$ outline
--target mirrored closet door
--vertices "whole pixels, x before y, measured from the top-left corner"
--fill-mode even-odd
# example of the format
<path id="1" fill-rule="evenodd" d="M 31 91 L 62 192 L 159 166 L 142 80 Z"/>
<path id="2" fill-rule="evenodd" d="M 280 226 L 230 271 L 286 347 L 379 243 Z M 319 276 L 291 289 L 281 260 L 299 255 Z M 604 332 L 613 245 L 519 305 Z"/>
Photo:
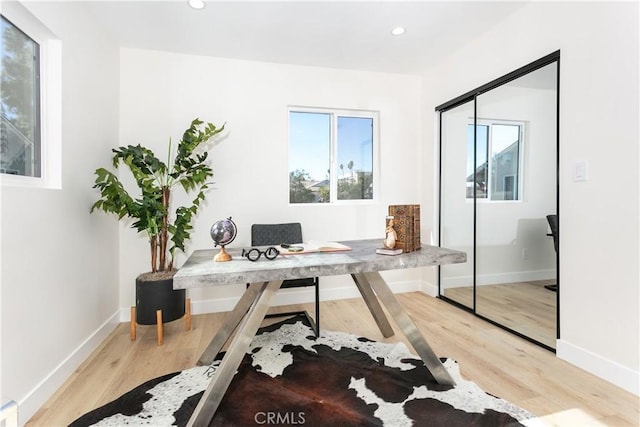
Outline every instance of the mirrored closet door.
<path id="1" fill-rule="evenodd" d="M 473 100 L 441 113 L 441 122 L 440 129 L 441 139 L 447 143 L 441 145 L 440 156 L 441 194 L 447 194 L 440 200 L 440 246 L 462 251 L 467 254 L 467 263 L 453 264 L 440 269 L 440 293 L 449 299 L 470 309 L 474 308 L 474 219 L 473 191 L 468 176 L 473 180 L 473 135 L 469 135 L 469 119 L 475 116 L 474 104 Z M 470 126 L 473 128 L 473 121 Z"/>
<path id="2" fill-rule="evenodd" d="M 513 332 L 552 350 L 558 336 L 558 291 L 557 250 L 559 239 L 557 227 L 558 208 L 558 89 L 559 51 L 437 108 L 440 113 L 440 246 L 466 251 L 468 258 L 467 264 L 440 267 L 439 296 Z"/>

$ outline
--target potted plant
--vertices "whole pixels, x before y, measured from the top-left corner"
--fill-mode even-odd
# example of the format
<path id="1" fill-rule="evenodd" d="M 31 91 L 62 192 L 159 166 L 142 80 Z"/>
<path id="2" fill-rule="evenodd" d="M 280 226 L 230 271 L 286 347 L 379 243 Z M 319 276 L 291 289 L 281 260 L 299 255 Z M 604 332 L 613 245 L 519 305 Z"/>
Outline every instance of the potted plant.
<path id="1" fill-rule="evenodd" d="M 186 241 L 190 238 L 191 224 L 205 195 L 213 171 L 206 163 L 208 152 L 201 149 L 203 145 L 225 129 L 225 125 L 219 128 L 211 123 L 205 123 L 196 118 L 185 131 L 173 155 L 171 138 L 169 142 L 167 163 L 160 161 L 151 150 L 140 145 L 122 146 L 113 150 L 113 167 L 127 166 L 136 182 L 140 194 L 131 195 L 114 173 L 104 168 L 98 168 L 95 172 L 96 177 L 94 187 L 100 191 L 100 198 L 92 205 L 91 212 L 96 209 L 117 215 L 119 219 L 128 218 L 133 220 L 131 227 L 147 235 L 150 246 L 151 271 L 142 274 L 136 278 L 136 322 L 147 325 L 156 323 L 156 310 L 162 309 L 162 321 L 167 322 L 182 317 L 185 313 L 185 290 L 173 290 L 174 258 L 176 250 L 184 251 Z M 187 193 L 195 193 L 195 197 L 189 206 L 171 207 L 172 190 L 179 186 Z"/>

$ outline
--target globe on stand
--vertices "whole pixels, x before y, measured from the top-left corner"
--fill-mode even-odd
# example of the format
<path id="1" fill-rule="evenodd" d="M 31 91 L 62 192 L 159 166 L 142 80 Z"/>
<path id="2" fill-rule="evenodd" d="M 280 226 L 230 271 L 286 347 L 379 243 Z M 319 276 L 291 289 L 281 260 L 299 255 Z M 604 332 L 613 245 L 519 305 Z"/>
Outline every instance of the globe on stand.
<path id="1" fill-rule="evenodd" d="M 226 252 L 225 247 L 235 239 L 237 232 L 236 224 L 229 218 L 215 222 L 211 228 L 210 233 L 211 237 L 215 243 L 215 246 L 220 246 L 221 248 L 220 252 L 214 257 L 214 261 L 219 262 L 224 262 L 229 261 L 232 259 L 231 255 Z"/>

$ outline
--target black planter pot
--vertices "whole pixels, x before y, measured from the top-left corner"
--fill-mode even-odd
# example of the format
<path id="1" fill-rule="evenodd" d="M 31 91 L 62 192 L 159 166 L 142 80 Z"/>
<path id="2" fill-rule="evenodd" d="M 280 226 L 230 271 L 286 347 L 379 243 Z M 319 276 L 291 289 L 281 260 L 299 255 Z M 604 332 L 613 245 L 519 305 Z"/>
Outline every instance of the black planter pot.
<path id="1" fill-rule="evenodd" d="M 165 323 L 181 318 L 185 315 L 186 289 L 173 290 L 173 278 L 149 281 L 136 278 L 136 323 L 143 325 L 156 325 L 156 310 L 162 310 L 162 322 Z"/>

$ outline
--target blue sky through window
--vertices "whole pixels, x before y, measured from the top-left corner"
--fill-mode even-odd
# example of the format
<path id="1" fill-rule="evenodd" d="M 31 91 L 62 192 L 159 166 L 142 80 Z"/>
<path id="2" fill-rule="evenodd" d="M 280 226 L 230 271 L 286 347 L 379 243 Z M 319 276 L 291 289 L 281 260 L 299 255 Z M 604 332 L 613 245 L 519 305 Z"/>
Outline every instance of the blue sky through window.
<path id="1" fill-rule="evenodd" d="M 369 118 L 353 117 L 338 117 L 338 166 L 343 165 L 345 174 L 350 173 L 348 166 L 349 162 L 354 161 L 352 172 L 361 171 L 372 172 L 373 159 L 373 146 L 372 137 L 373 119 Z M 341 169 L 338 173 L 342 173 Z"/>
<path id="2" fill-rule="evenodd" d="M 312 179 L 318 181 L 328 179 L 330 166 L 331 128 L 331 113 L 297 112 L 291 111 L 290 120 L 289 172 L 296 170 L 303 170 L 309 173 Z M 340 164 L 344 165 L 344 174 L 349 174 L 348 163 L 353 161 L 352 172 L 361 171 L 372 172 L 373 164 L 373 119 L 368 117 L 357 117 L 337 116 L 337 156 L 336 173 L 340 175 L 343 171 L 339 168 Z"/>
<path id="3" fill-rule="evenodd" d="M 309 173 L 312 179 L 320 181 L 328 178 L 328 171 L 330 167 L 330 125 L 331 115 L 326 113 L 290 112 L 290 120 L 289 127 L 290 131 L 289 162 L 289 172 L 296 170 L 303 170 Z"/>
<path id="4" fill-rule="evenodd" d="M 476 167 L 473 166 L 474 160 L 474 126 L 470 123 L 467 128 L 467 177 L 473 174 L 476 168 L 487 162 L 487 155 L 488 133 L 489 127 L 485 125 L 477 125 L 477 144 L 476 163 Z"/>

